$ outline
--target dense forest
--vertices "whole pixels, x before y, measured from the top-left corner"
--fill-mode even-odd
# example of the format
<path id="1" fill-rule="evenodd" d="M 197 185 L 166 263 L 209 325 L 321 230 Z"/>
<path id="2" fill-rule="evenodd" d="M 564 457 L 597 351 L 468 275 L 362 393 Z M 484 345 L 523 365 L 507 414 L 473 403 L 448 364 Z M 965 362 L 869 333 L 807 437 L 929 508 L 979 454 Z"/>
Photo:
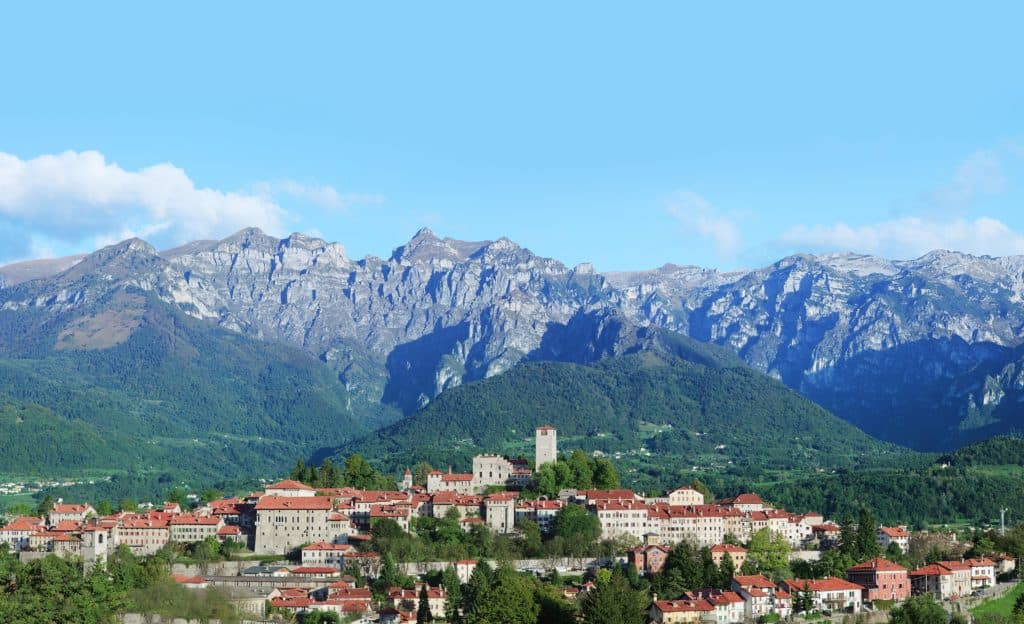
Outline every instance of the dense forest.
<path id="1" fill-rule="evenodd" d="M 781 469 L 856 466 L 869 458 L 903 454 L 905 450 L 877 441 L 766 376 L 745 367 L 716 367 L 650 352 L 605 359 L 593 365 L 545 362 L 522 364 L 501 375 L 450 389 L 413 416 L 345 446 L 344 452 L 357 451 L 391 470 L 423 460 L 439 465 L 464 464 L 477 452 L 531 453 L 534 427 L 548 423 L 557 426 L 561 446 L 606 454 L 625 453 L 637 458 L 653 455 L 662 470 L 672 464 L 723 468 L 738 465 Z"/>

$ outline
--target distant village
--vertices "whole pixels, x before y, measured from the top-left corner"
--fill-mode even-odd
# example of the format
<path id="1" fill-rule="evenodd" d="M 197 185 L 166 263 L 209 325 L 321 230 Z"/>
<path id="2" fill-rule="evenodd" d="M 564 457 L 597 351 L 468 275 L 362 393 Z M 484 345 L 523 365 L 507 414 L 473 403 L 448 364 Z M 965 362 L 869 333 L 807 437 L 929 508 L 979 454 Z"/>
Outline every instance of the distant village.
<path id="1" fill-rule="evenodd" d="M 693 487 L 680 487 L 660 497 L 646 497 L 627 489 L 601 490 L 562 490 L 556 498 L 525 499 L 518 492 L 534 479 L 534 471 L 558 458 L 557 430 L 546 426 L 536 429 L 534 470 L 526 462 L 492 454 L 473 457 L 471 473 L 430 472 L 424 485 L 416 485 L 408 468 L 397 491 L 374 491 L 345 488 L 315 488 L 294 480 L 281 480 L 248 495 L 206 502 L 188 510 L 173 502 L 142 510 L 101 516 L 90 503 L 57 502 L 45 517 L 19 516 L 0 529 L 0 541 L 25 559 L 54 555 L 80 558 L 88 569 L 103 560 L 122 545 L 137 555 L 153 555 L 170 543 L 187 544 L 211 539 L 243 545 L 255 555 L 298 555 L 301 562 L 240 567 L 234 575 L 179 574 L 174 579 L 196 590 L 221 583 L 258 589 L 245 608 L 259 616 L 268 607 L 300 615 L 320 610 L 377 622 L 415 622 L 418 602 L 425 595 L 435 619 L 445 618 L 445 588 L 420 584 L 414 589 L 392 588 L 386 608 L 375 605 L 369 588 L 357 586 L 357 578 L 374 578 L 380 571 L 381 555 L 365 548 L 374 522 L 385 518 L 411 532 L 414 517 L 456 517 L 464 532 L 481 525 L 496 534 L 515 534 L 526 519 L 535 522 L 543 533 L 550 533 L 557 515 L 572 504 L 583 508 L 598 520 L 602 538 L 632 544 L 616 561 L 645 576 L 660 573 L 673 547 L 683 542 L 697 548 L 708 547 L 718 566 L 727 556 L 736 570 L 741 570 L 748 554 L 744 544 L 761 531 L 783 538 L 798 556 L 812 557 L 840 542 L 840 527 L 817 513 L 792 513 L 768 505 L 754 492 L 710 502 Z M 995 585 L 997 577 L 1014 572 L 1017 560 L 1006 554 L 998 557 L 939 561 L 911 570 L 879 556 L 849 568 L 844 578 L 770 580 L 767 576 L 735 574 L 729 589 L 695 589 L 678 596 L 654 597 L 648 621 L 664 623 L 767 621 L 767 616 L 786 618 L 794 612 L 794 600 L 810 600 L 815 611 L 858 613 L 877 601 L 902 602 L 913 595 L 930 594 L 940 600 L 958 599 Z M 905 527 L 878 527 L 877 544 L 884 550 L 893 544 L 906 553 L 912 537 Z M 477 561 L 450 562 L 463 584 L 469 581 Z M 577 601 L 593 583 L 563 588 L 565 598 Z"/>

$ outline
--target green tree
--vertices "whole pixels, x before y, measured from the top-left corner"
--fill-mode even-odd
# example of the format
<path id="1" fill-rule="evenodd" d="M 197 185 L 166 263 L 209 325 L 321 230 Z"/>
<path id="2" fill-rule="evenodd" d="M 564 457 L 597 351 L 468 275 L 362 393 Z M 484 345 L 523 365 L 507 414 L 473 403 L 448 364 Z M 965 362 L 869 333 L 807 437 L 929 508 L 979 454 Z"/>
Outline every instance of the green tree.
<path id="1" fill-rule="evenodd" d="M 179 504 L 185 510 L 187 503 L 187 496 L 184 490 L 179 487 L 175 486 L 166 494 L 166 502 L 173 502 Z"/>
<path id="2" fill-rule="evenodd" d="M 774 580 L 778 580 L 788 575 L 789 571 L 789 560 L 790 546 L 782 535 L 763 528 L 753 534 L 748 549 L 748 561 L 752 562 L 758 571 Z"/>
<path id="3" fill-rule="evenodd" d="M 113 506 L 109 500 L 100 500 L 96 506 L 96 511 L 99 516 L 110 516 L 113 512 Z"/>
<path id="4" fill-rule="evenodd" d="M 621 569 L 616 567 L 609 576 L 599 575 L 595 588 L 584 595 L 580 605 L 583 622 L 587 624 L 644 624 L 646 617 L 647 595 L 631 587 Z"/>
<path id="5" fill-rule="evenodd" d="M 450 565 L 443 570 L 441 583 L 444 588 L 446 593 L 445 612 L 445 620 L 450 623 L 455 621 L 458 617 L 462 600 L 461 584 L 456 571 L 454 567 Z"/>
<path id="6" fill-rule="evenodd" d="M 431 464 L 425 461 L 421 461 L 417 463 L 413 469 L 413 481 L 414 485 L 422 486 L 426 486 L 428 475 L 435 470 Z"/>
<path id="7" fill-rule="evenodd" d="M 417 624 L 425 624 L 433 621 L 433 617 L 430 609 L 429 598 L 427 591 L 427 585 L 425 584 L 420 587 L 418 602 L 417 616 L 416 620 Z"/>
<path id="8" fill-rule="evenodd" d="M 736 573 L 734 561 L 729 552 L 725 552 L 722 557 L 718 577 L 718 588 L 726 590 L 731 589 L 732 581 Z"/>
<path id="9" fill-rule="evenodd" d="M 909 599 L 889 612 L 889 624 L 947 624 L 951 619 L 941 604 L 937 602 L 931 594 L 923 594 Z"/>
<path id="10" fill-rule="evenodd" d="M 840 541 L 839 548 L 842 553 L 856 559 L 858 555 L 858 539 L 857 529 L 851 516 L 848 514 L 843 517 L 840 526 Z"/>
<path id="11" fill-rule="evenodd" d="M 581 556 L 590 552 L 594 544 L 600 536 L 601 530 L 599 520 L 580 505 L 568 505 L 556 514 L 553 525 L 553 534 L 564 542 L 566 554 L 573 556 Z"/>
<path id="12" fill-rule="evenodd" d="M 52 509 L 55 503 L 53 497 L 47 494 L 40 502 L 36 509 L 36 513 L 41 516 L 48 514 Z"/>
<path id="13" fill-rule="evenodd" d="M 613 463 L 608 458 L 597 458 L 594 463 L 593 476 L 593 486 L 598 489 L 616 489 L 620 487 L 620 479 L 617 471 Z"/>
<path id="14" fill-rule="evenodd" d="M 577 489 L 589 489 L 593 488 L 593 471 L 590 458 L 582 451 L 578 449 L 571 453 L 568 462 L 572 477 L 573 486 Z"/>
<path id="15" fill-rule="evenodd" d="M 517 572 L 509 566 L 503 565 L 495 571 L 494 578 L 483 602 L 475 604 L 471 624 L 535 624 L 539 611 L 539 606 L 535 600 L 533 580 Z"/>
<path id="16" fill-rule="evenodd" d="M 542 537 L 540 527 L 536 522 L 529 519 L 524 519 L 520 522 L 518 543 L 522 554 L 529 558 L 535 557 L 541 555 L 542 545 Z"/>
<path id="17" fill-rule="evenodd" d="M 218 500 L 223 497 L 223 492 L 217 488 L 209 487 L 203 490 L 201 494 L 201 498 L 204 502 L 209 503 Z"/>
<path id="18" fill-rule="evenodd" d="M 476 616 L 479 605 L 484 604 L 487 600 L 490 592 L 493 572 L 490 566 L 485 561 L 479 561 L 475 567 L 471 575 L 463 593 L 464 607 L 464 611 L 468 619 L 472 620 Z"/>
<path id="19" fill-rule="evenodd" d="M 124 498 L 119 501 L 118 507 L 120 511 L 129 512 L 136 512 L 138 508 L 136 501 L 130 498 Z"/>
<path id="20" fill-rule="evenodd" d="M 344 469 L 342 473 L 341 486 L 368 490 L 393 490 L 397 488 L 394 479 L 378 472 L 359 454 L 353 454 L 346 460 Z"/>
<path id="21" fill-rule="evenodd" d="M 338 469 L 329 458 L 325 458 L 322 463 L 317 473 L 316 483 L 316 487 L 327 488 L 332 488 L 341 487 L 343 479 L 341 474 Z"/>
<path id="22" fill-rule="evenodd" d="M 880 551 L 880 547 L 877 541 L 877 524 L 873 516 L 867 507 L 863 507 L 860 512 L 856 534 L 856 558 L 860 561 L 866 560 L 874 557 L 878 555 Z"/>

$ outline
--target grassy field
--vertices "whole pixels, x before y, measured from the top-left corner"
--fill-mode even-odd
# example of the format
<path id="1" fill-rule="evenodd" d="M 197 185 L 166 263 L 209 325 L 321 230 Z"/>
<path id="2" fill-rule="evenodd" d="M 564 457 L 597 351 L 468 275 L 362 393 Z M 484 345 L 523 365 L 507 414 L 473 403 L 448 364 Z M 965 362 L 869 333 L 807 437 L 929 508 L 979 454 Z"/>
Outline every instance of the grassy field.
<path id="1" fill-rule="evenodd" d="M 983 602 L 972 610 L 972 614 L 977 618 L 991 615 L 1009 617 L 1016 601 L 1024 592 L 1024 583 L 1018 583 L 1015 587 L 998 598 Z"/>

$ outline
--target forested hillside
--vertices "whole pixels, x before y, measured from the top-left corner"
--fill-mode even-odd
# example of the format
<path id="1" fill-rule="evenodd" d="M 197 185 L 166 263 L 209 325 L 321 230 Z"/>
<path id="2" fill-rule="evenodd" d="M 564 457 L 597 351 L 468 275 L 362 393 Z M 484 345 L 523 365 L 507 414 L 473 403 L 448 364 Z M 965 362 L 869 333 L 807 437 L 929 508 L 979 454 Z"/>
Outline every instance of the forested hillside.
<path id="1" fill-rule="evenodd" d="M 346 446 L 345 451 L 356 450 L 391 470 L 423 460 L 442 466 L 453 461 L 467 463 L 471 455 L 480 451 L 520 453 L 532 458 L 533 428 L 546 423 L 558 427 L 561 450 L 580 449 L 616 456 L 629 472 L 623 479 L 629 485 L 666 485 L 693 472 L 691 468 L 729 470 L 747 466 L 778 469 L 855 466 L 865 458 L 899 454 L 904 451 L 877 441 L 766 376 L 748 368 L 699 363 L 650 352 L 605 359 L 593 365 L 546 362 L 523 364 L 499 376 L 451 389 L 411 417 Z"/>
<path id="2" fill-rule="evenodd" d="M 394 417 L 386 408 L 353 399 L 331 369 L 305 353 L 286 346 L 254 340 L 189 317 L 170 306 L 143 294 L 129 293 L 137 303 L 129 316 L 102 319 L 103 336 L 88 331 L 94 319 L 110 312 L 101 300 L 83 315 L 47 320 L 42 328 L 33 314 L 0 311 L 0 431 L 7 452 L 0 454 L 0 470 L 20 474 L 69 475 L 82 468 L 124 471 L 172 470 L 177 474 L 196 474 L 211 478 L 280 473 L 299 455 L 313 453 L 320 445 L 340 443 Z"/>

